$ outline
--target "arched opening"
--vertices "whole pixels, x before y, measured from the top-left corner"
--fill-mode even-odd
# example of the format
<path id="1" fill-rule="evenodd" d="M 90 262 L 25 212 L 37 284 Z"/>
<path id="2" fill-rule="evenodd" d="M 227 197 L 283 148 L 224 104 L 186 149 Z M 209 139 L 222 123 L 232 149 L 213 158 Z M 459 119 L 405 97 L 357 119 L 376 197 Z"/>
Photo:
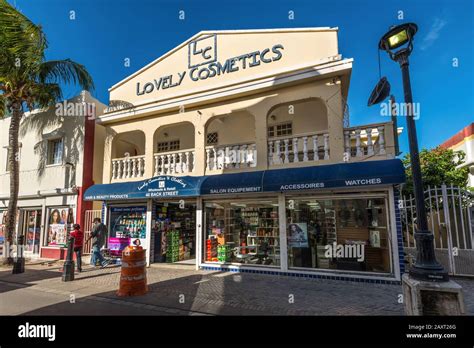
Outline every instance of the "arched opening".
<path id="1" fill-rule="evenodd" d="M 239 111 L 229 114 L 216 116 L 209 120 L 206 126 L 206 132 L 205 136 L 206 146 L 206 171 L 244 168 L 247 167 L 255 167 L 257 163 L 255 137 L 255 120 L 253 115 L 246 111 Z"/>
<path id="2" fill-rule="evenodd" d="M 268 146 L 269 165 L 275 165 L 300 162 L 316 161 L 329 159 L 329 147 L 328 114 L 324 101 L 318 98 L 313 98 L 276 105 L 267 113 L 267 124 Z"/>
<path id="3" fill-rule="evenodd" d="M 153 138 L 154 148 L 154 176 L 169 174 L 185 174 L 194 172 L 195 160 L 195 129 L 193 124 L 189 122 L 184 122 L 176 124 L 168 125 L 160 127 L 156 130 Z"/>
<path id="4" fill-rule="evenodd" d="M 111 176 L 112 180 L 118 180 L 132 178 L 140 178 L 144 176 L 145 160 L 145 134 L 141 131 L 136 130 L 117 134 L 112 141 L 112 171 Z"/>

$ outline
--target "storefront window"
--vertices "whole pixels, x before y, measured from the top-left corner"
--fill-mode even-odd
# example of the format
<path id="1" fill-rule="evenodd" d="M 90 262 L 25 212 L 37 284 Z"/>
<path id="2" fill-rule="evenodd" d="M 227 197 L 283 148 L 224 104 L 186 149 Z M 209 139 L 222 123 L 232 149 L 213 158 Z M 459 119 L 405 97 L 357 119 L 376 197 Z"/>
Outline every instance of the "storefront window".
<path id="1" fill-rule="evenodd" d="M 108 247 L 112 255 L 116 256 L 120 256 L 123 250 L 126 246 L 130 245 L 133 240 L 139 239 L 142 246 L 147 244 L 145 243 L 146 235 L 146 213 L 147 209 L 146 206 L 130 206 L 124 207 L 120 206 L 110 207 L 110 223 L 108 243 Z"/>
<path id="2" fill-rule="evenodd" d="M 287 217 L 288 263 L 289 267 L 295 267 L 360 271 L 377 272 L 390 272 L 390 237 L 387 219 L 387 208 L 384 198 L 325 199 L 289 197 L 287 201 Z"/>
<path id="3" fill-rule="evenodd" d="M 274 199 L 257 201 L 251 200 L 235 201 L 215 201 L 205 203 L 205 218 L 206 236 L 204 248 L 204 260 L 208 262 L 237 263 L 246 264 L 280 266 L 280 254 L 278 208 L 278 201 Z"/>
<path id="4" fill-rule="evenodd" d="M 153 232 L 155 234 L 154 257 L 154 262 L 184 262 L 195 259 L 196 213 L 196 204 L 193 202 L 185 202 L 184 200 L 180 202 L 157 202 L 155 205 L 155 222 Z"/>
<path id="5" fill-rule="evenodd" d="M 39 253 L 40 240 L 41 226 L 41 209 L 35 210 L 25 210 L 23 213 L 23 233 L 26 237 L 26 251 L 31 252 L 37 254 Z"/>
<path id="6" fill-rule="evenodd" d="M 48 222 L 47 245 L 50 246 L 65 246 L 67 241 L 68 230 L 72 229 L 72 225 L 74 222 L 74 216 L 73 209 L 66 207 L 53 207 L 48 209 Z"/>

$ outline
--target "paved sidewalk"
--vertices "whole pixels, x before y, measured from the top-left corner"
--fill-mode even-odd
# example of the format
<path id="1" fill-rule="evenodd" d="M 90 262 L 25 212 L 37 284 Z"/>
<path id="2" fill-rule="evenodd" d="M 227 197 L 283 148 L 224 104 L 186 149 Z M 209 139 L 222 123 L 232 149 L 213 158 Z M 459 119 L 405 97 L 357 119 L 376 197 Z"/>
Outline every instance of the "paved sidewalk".
<path id="1" fill-rule="evenodd" d="M 241 273 L 198 271 L 188 267 L 167 265 L 147 269 L 149 293 L 143 296 L 122 298 L 116 296 L 120 274 L 120 267 L 110 266 L 104 269 L 94 269 L 88 266 L 71 282 L 62 282 L 58 266 L 27 265 L 25 274 L 12 275 L 10 271 L 0 268 L 0 284 L 10 289 L 0 292 L 0 314 L 24 314 L 47 313 L 62 315 L 71 314 L 63 303 L 69 303 L 71 293 L 78 300 L 111 305 L 114 311 L 94 312 L 94 314 L 117 315 L 117 306 L 122 308 L 119 314 L 136 314 L 136 309 L 143 309 L 143 314 L 174 315 L 403 315 L 403 305 L 398 303 L 398 296 L 401 292 L 401 286 L 395 285 L 357 283 L 343 281 L 295 278 Z M 35 310 L 18 309 L 13 313 L 1 313 L 2 305 L 2 297 L 14 291 L 26 291 L 27 289 L 56 295 L 63 299 L 62 304 L 53 304 L 48 308 L 39 307 L 36 303 Z M 464 288 L 468 313 L 474 314 L 474 280 L 456 279 Z"/>

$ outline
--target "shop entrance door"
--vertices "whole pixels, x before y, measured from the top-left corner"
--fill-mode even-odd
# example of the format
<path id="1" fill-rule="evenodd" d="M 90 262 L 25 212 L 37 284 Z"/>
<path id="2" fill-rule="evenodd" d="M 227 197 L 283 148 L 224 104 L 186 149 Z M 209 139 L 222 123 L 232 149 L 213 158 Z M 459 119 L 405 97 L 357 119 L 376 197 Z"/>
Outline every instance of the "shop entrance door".
<path id="1" fill-rule="evenodd" d="M 34 255 L 39 255 L 40 245 L 41 221 L 41 217 L 42 213 L 41 209 L 31 209 L 27 210 L 22 210 L 22 234 L 26 240 L 24 240 L 25 246 L 25 254 Z"/>
<path id="2" fill-rule="evenodd" d="M 159 201 L 154 202 L 154 229 L 153 231 L 155 239 L 154 248 L 154 262 L 178 263 L 183 264 L 195 264 L 196 252 L 196 201 L 186 201 L 182 200 L 180 201 L 167 202 Z"/>

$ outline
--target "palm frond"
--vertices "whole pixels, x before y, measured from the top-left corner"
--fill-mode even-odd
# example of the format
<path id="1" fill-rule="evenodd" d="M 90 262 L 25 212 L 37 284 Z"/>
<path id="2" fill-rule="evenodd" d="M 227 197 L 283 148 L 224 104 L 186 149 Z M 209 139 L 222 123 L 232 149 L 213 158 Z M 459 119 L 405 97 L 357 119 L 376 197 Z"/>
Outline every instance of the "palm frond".
<path id="1" fill-rule="evenodd" d="M 41 26 L 37 25 L 32 22 L 25 16 L 11 5 L 5 0 L 0 0 L 0 26 L 2 29 L 0 36 L 2 49 L 8 49 L 13 54 L 20 54 L 23 52 L 29 51 L 33 48 L 37 49 L 37 53 L 40 48 L 44 50 L 47 46 L 47 42 Z"/>
<path id="2" fill-rule="evenodd" d="M 38 78 L 40 83 L 67 83 L 65 84 L 73 83 L 88 91 L 92 91 L 94 87 L 92 78 L 84 66 L 69 59 L 64 60 L 46 61 L 39 66 Z"/>
<path id="3" fill-rule="evenodd" d="M 36 108 L 41 108 L 39 109 L 47 108 L 53 105 L 57 102 L 62 99 L 62 93 L 61 88 L 58 84 L 54 83 L 42 83 L 38 84 L 33 84 L 28 87 L 26 94 L 25 101 L 31 111 Z"/>

